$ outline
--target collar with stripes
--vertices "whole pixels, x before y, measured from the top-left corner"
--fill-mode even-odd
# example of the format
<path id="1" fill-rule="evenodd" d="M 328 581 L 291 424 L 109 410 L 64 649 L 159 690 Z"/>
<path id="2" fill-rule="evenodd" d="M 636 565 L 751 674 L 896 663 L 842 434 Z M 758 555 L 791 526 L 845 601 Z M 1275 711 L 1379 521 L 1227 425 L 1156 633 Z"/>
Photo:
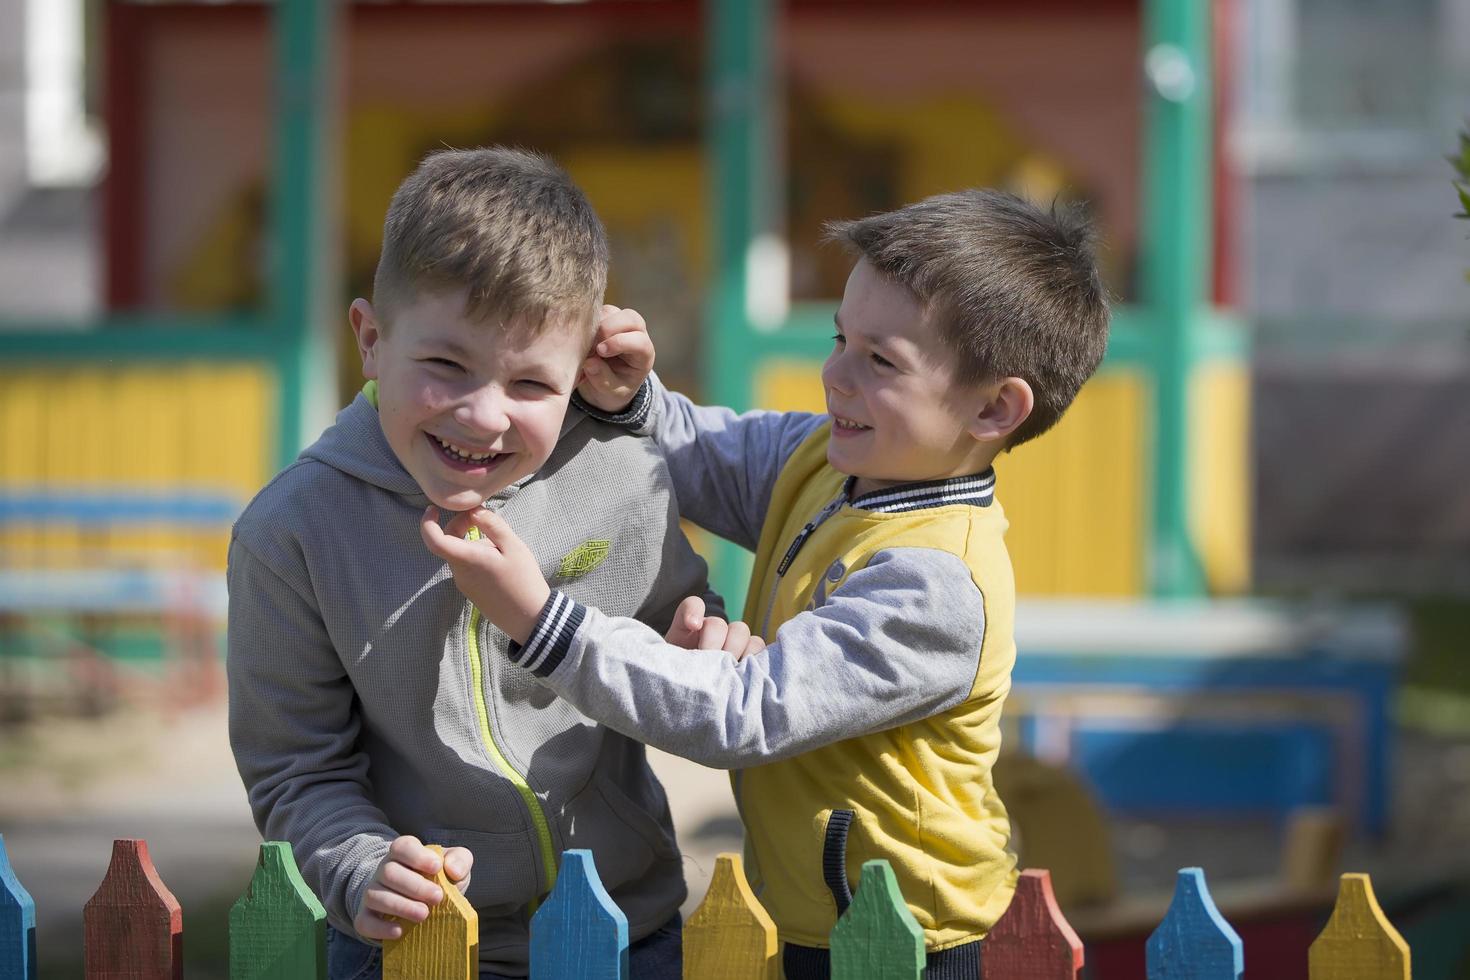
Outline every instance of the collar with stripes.
<path id="1" fill-rule="evenodd" d="M 896 513 L 960 503 L 967 503 L 982 507 L 991 505 L 994 498 L 996 475 L 992 466 L 982 473 L 899 485 L 878 490 L 854 497 L 852 492 L 857 478 L 849 476 L 844 487 L 844 493 L 850 506 L 878 513 Z"/>

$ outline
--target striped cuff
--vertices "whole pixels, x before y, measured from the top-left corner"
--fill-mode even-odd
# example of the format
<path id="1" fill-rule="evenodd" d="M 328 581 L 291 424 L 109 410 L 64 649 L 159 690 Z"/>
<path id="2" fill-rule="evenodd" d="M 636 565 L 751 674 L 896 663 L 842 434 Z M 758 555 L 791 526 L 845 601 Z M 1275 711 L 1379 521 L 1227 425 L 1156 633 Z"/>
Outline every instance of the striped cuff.
<path id="1" fill-rule="evenodd" d="M 506 650 L 511 661 L 530 670 L 539 677 L 549 676 L 563 660 L 570 648 L 575 633 L 585 617 L 586 608 L 563 593 L 553 590 L 538 616 L 536 625 L 528 642 L 523 647 L 512 639 Z"/>
<path id="2" fill-rule="evenodd" d="M 597 420 L 637 430 L 646 423 L 653 404 L 651 379 L 645 379 L 626 408 L 616 413 L 608 413 L 588 403 L 574 392 L 572 398 L 573 404 L 584 413 Z"/>

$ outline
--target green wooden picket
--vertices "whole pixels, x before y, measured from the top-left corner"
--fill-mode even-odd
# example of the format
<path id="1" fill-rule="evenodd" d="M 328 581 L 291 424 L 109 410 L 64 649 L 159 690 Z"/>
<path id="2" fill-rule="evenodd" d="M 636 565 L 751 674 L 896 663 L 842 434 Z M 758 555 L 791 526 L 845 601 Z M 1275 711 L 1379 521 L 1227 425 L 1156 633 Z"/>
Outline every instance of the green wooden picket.
<path id="1" fill-rule="evenodd" d="M 245 893 L 233 905 L 230 912 L 229 946 L 230 980 L 326 980 L 325 944 L 326 924 L 325 910 L 301 877 L 288 843 L 267 841 L 260 846 L 256 869 Z"/>
<path id="2" fill-rule="evenodd" d="M 832 980 L 920 980 L 925 966 L 925 952 L 923 932 L 906 905 L 891 867 L 886 860 L 876 859 L 863 863 L 858 890 L 850 906 L 838 921 L 831 934 Z"/>

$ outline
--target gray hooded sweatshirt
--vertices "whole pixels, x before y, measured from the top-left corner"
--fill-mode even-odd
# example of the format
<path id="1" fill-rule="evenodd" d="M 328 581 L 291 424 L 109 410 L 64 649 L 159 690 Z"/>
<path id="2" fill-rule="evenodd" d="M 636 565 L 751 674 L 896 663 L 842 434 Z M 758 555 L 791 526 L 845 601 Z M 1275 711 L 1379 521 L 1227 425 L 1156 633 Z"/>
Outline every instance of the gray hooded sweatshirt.
<path id="1" fill-rule="evenodd" d="M 462 598 L 444 563 L 425 548 L 417 526 L 428 501 L 389 447 L 372 404 L 360 394 L 316 442 L 259 493 L 235 524 L 229 551 L 228 673 L 231 744 L 262 837 L 290 842 L 304 878 L 322 900 L 333 925 L 349 933 L 366 885 L 396 835 L 413 833 L 427 843 L 468 847 L 476 858 L 466 896 L 479 913 L 481 968 L 514 975 L 527 972 L 529 905 L 550 890 L 563 849 L 589 848 L 609 894 L 627 916 L 633 940 L 652 932 L 676 912 L 687 893 L 664 790 L 647 765 L 643 746 L 597 723 L 551 693 L 505 656 L 507 638 Z M 487 500 L 531 547 L 551 585 L 585 603 L 665 631 L 681 598 L 707 591 L 706 569 L 679 529 L 668 472 L 654 444 L 571 408 L 552 456 L 538 473 Z"/>

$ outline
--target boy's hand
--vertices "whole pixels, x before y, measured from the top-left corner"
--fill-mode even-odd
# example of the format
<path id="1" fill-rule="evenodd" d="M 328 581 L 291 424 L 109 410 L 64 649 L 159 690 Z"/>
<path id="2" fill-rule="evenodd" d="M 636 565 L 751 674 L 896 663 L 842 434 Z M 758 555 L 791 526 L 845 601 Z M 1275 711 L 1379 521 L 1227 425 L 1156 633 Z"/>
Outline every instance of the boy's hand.
<path id="1" fill-rule="evenodd" d="M 681 602 L 665 639 L 667 643 L 689 649 L 720 650 L 733 654 L 737 662 L 764 649 L 766 645 L 761 637 L 753 634 L 747 625 L 741 621 L 728 623 L 719 617 L 705 615 L 705 604 L 702 598 L 691 595 Z"/>
<path id="2" fill-rule="evenodd" d="M 534 631 L 540 612 L 550 595 L 550 590 L 534 556 L 501 516 L 481 508 L 457 514 L 444 529 L 440 529 L 438 508 L 430 506 L 421 519 L 421 534 L 429 550 L 449 563 L 457 586 L 484 616 L 523 646 Z M 482 534 L 479 540 L 464 539 L 472 526 Z"/>
<path id="3" fill-rule="evenodd" d="M 615 414 L 626 409 L 651 371 L 655 360 L 655 351 L 644 320 L 635 310 L 603 305 L 598 323 L 592 350 L 582 366 L 582 375 L 577 390 L 582 399 L 602 411 Z"/>
<path id="4" fill-rule="evenodd" d="M 431 879 L 440 869 L 440 857 L 413 836 L 404 835 L 393 840 L 387 855 L 377 868 L 364 893 L 362 904 L 353 921 L 354 928 L 361 937 L 378 940 L 399 939 L 403 934 L 403 927 L 396 919 L 418 924 L 428 918 L 430 906 L 439 904 L 444 898 L 443 889 Z M 468 885 L 473 861 L 473 854 L 462 846 L 445 849 L 442 869 L 462 893 Z"/>

